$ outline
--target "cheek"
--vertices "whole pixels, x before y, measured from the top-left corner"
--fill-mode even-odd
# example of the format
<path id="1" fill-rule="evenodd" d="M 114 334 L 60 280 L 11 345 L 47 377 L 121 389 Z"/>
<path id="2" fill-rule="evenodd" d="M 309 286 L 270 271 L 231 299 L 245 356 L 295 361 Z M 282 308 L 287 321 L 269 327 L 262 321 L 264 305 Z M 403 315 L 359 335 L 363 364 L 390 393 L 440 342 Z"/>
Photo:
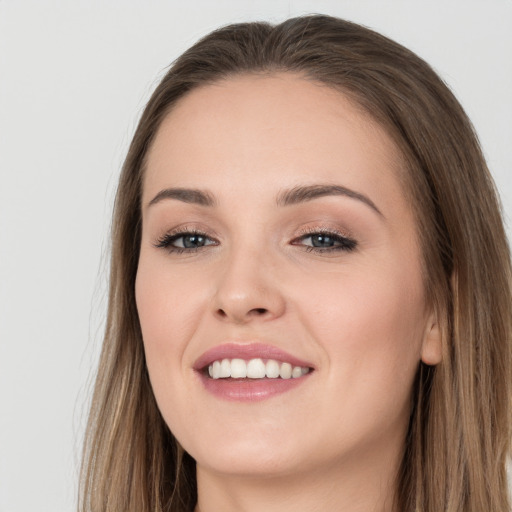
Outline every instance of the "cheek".
<path id="1" fill-rule="evenodd" d="M 323 346 L 333 375 L 341 366 L 344 378 L 355 382 L 371 383 L 377 388 L 384 385 L 402 388 L 412 382 L 420 357 L 422 340 L 425 326 L 423 288 L 420 275 L 415 268 L 394 265 L 357 269 L 353 268 L 341 274 L 331 276 L 323 282 L 311 283 L 307 294 L 303 293 L 301 299 L 304 315 L 310 331 Z"/>
<path id="2" fill-rule="evenodd" d="M 191 281 L 180 277 L 180 273 L 170 271 L 169 267 L 155 258 L 146 258 L 142 252 L 138 268 L 135 286 L 136 302 L 143 339 L 145 356 L 150 380 L 156 401 L 162 414 L 170 428 L 174 428 L 173 419 L 177 417 L 172 411 L 179 410 L 189 410 L 186 398 L 191 392 L 189 380 L 185 378 L 190 369 L 184 367 L 184 355 L 188 342 L 193 336 L 203 312 L 198 305 L 198 296 L 190 292 Z"/>
<path id="3" fill-rule="evenodd" d="M 177 269 L 171 269 L 164 259 L 145 257 L 144 252 L 141 256 L 137 272 L 135 287 L 136 303 L 144 339 L 156 344 L 163 342 L 167 347 L 170 340 L 180 340 L 195 325 L 200 312 L 198 305 L 201 299 L 197 292 L 197 285 L 188 274 L 186 278 Z"/>
<path id="4" fill-rule="evenodd" d="M 135 291 L 137 307 L 144 344 L 147 364 L 152 382 L 157 388 L 160 378 L 168 379 L 168 368 L 178 369 L 186 346 L 186 341 L 192 337 L 200 319 L 202 311 L 198 305 L 199 299 L 197 294 L 191 293 L 190 287 L 195 285 L 188 280 L 181 279 L 178 272 L 170 272 L 169 267 L 154 259 L 145 259 L 142 253 L 136 277 Z"/>

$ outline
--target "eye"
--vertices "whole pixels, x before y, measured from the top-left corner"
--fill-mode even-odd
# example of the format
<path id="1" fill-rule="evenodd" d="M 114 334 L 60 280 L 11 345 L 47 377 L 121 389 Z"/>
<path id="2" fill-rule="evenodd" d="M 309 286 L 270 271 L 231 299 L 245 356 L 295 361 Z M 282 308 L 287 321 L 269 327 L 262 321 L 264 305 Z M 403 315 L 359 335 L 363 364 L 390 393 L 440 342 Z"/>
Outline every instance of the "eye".
<path id="1" fill-rule="evenodd" d="M 196 251 L 206 246 L 213 245 L 217 245 L 217 242 L 203 233 L 195 231 L 182 231 L 182 232 L 166 234 L 159 239 L 157 241 L 154 245 L 158 248 L 164 248 L 171 252 L 179 253 Z"/>
<path id="2" fill-rule="evenodd" d="M 322 231 L 318 232 L 313 232 L 305 234 L 291 242 L 294 245 L 300 245 L 305 246 L 308 251 L 324 252 L 333 251 L 351 251 L 355 249 L 357 245 L 356 241 L 341 234 L 332 232 L 325 232 Z"/>

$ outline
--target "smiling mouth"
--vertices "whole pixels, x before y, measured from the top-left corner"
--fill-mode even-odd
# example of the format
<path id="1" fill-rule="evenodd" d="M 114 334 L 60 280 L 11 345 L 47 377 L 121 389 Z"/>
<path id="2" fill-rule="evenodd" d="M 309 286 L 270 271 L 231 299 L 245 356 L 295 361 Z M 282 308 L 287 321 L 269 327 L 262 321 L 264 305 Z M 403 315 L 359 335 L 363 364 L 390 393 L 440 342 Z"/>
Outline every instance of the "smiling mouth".
<path id="1" fill-rule="evenodd" d="M 218 399 L 245 403 L 259 402 L 295 389 L 310 380 L 311 375 L 317 369 L 310 363 L 284 351 L 276 346 L 258 342 L 248 343 L 239 343 L 229 342 L 214 347 L 208 350 L 197 359 L 194 365 L 194 369 L 200 383 L 207 392 Z"/>
<path id="2" fill-rule="evenodd" d="M 281 362 L 274 359 L 270 359 L 264 360 L 260 358 L 255 358 L 248 360 L 237 358 L 230 359 L 226 358 L 220 360 L 215 360 L 204 369 L 205 373 L 212 379 L 255 379 L 294 379 L 299 378 L 309 373 L 312 369 L 308 367 L 300 366 L 294 366 L 290 363 L 286 362 Z"/>

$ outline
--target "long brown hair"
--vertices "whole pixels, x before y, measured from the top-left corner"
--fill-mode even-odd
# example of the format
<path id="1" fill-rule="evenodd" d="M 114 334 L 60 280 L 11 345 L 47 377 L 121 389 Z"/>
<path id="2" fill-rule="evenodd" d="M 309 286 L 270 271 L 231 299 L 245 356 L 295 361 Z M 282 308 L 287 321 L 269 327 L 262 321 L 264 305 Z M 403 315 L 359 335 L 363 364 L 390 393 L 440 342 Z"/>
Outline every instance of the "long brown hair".
<path id="1" fill-rule="evenodd" d="M 90 414 L 83 455 L 80 508 L 82 512 L 129 511 L 144 512 L 193 511 L 197 496 L 194 461 L 183 451 L 159 414 L 148 378 L 134 294 L 141 234 L 141 191 L 145 159 L 160 124 L 179 99 L 195 88 L 243 73 L 292 72 L 340 91 L 369 113 L 393 137 L 407 164 L 403 187 L 415 213 L 423 252 L 424 278 L 428 299 L 443 329 L 443 361 L 434 368 L 419 363 L 409 428 L 396 487 L 396 509 L 405 512 L 509 512 L 506 469 L 511 437 L 512 339 L 512 275 L 510 258 L 497 195 L 471 123 L 448 88 L 425 62 L 402 46 L 366 28 L 333 17 L 316 15 L 290 19 L 276 26 L 265 23 L 233 24 L 209 34 L 178 58 L 154 92 L 140 120 L 123 167 L 116 199 L 112 232 L 112 252 L 107 326 Z"/>

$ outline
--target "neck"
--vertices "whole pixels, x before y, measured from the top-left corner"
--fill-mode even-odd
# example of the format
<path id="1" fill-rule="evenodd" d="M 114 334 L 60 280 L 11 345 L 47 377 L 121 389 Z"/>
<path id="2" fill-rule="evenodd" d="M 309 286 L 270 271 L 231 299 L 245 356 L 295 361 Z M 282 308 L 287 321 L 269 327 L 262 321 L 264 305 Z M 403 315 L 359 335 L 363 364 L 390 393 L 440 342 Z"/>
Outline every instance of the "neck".
<path id="1" fill-rule="evenodd" d="M 317 512 L 328 510 L 352 512 L 392 512 L 397 470 L 399 461 L 384 457 L 377 460 L 374 454 L 365 455 L 358 453 L 352 461 L 344 461 L 329 467 L 313 468 L 304 473 L 296 472 L 286 475 L 241 476 L 221 474 L 197 465 L 198 501 L 196 512 L 254 512 L 264 510 L 268 512 Z"/>

